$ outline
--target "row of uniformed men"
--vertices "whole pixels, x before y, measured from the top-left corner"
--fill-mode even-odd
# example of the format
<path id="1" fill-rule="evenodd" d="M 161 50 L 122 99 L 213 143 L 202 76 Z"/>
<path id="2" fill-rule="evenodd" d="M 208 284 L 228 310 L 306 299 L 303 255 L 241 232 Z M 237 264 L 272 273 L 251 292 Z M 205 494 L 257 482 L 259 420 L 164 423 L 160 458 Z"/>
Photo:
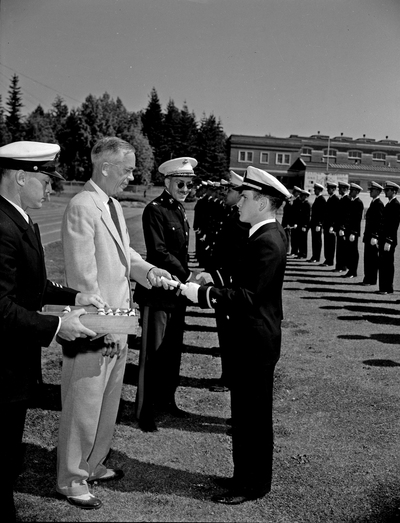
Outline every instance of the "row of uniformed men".
<path id="1" fill-rule="evenodd" d="M 312 255 L 308 261 L 312 263 L 320 262 L 322 250 L 325 258 L 321 266 L 333 266 L 335 271 L 350 279 L 357 277 L 359 261 L 359 240 L 361 236 L 361 224 L 364 212 L 364 205 L 359 197 L 362 187 L 357 183 L 337 182 L 327 182 L 327 199 L 323 194 L 324 186 L 318 183 L 314 184 L 315 199 L 312 206 L 308 200 L 310 192 L 294 185 L 291 199 L 286 204 L 283 211 L 282 224 L 287 236 L 289 247 L 288 256 L 307 259 L 308 245 L 308 232 L 311 231 Z M 369 190 L 372 200 L 365 217 L 366 221 L 363 239 L 364 245 L 364 276 L 362 284 L 368 286 L 377 284 L 379 275 L 379 293 L 393 293 L 394 266 L 394 255 L 397 244 L 397 233 L 400 221 L 400 202 L 395 198 L 400 188 L 395 182 L 387 181 L 383 186 L 374 181 L 370 185 Z M 216 270 L 225 263 L 231 242 L 236 243 L 227 231 L 232 229 L 230 224 L 237 221 L 237 209 L 229 194 L 238 194 L 228 190 L 234 185 L 240 185 L 242 178 L 231 170 L 229 181 L 223 180 L 217 182 L 203 181 L 197 191 L 198 200 L 195 207 L 194 228 L 196 235 L 196 256 L 200 265 L 208 271 Z M 379 197 L 383 191 L 388 201 L 386 206 Z"/>
<path id="2" fill-rule="evenodd" d="M 359 259 L 358 241 L 361 235 L 361 223 L 365 207 L 359 196 L 362 189 L 358 184 L 341 182 L 327 182 L 328 199 L 322 195 L 324 188 L 322 184 L 314 184 L 315 201 L 312 205 L 308 202 L 309 192 L 295 186 L 293 190 L 293 199 L 285 208 L 282 223 L 291 242 L 290 257 L 307 258 L 307 241 L 308 231 L 311 230 L 312 256 L 308 261 L 312 263 L 319 263 L 323 245 L 325 259 L 321 266 L 335 266 L 334 272 L 344 273 L 344 278 L 357 278 Z M 400 221 L 400 203 L 396 197 L 400 187 L 392 181 L 386 181 L 383 186 L 374 181 L 370 185 L 369 190 L 372 200 L 365 217 L 366 221 L 363 241 L 365 245 L 364 254 L 364 278 L 362 284 L 366 286 L 377 284 L 379 275 L 379 293 L 393 293 L 394 265 L 394 255 L 397 244 L 397 233 Z M 379 197 L 383 190 L 388 200 L 386 206 Z"/>

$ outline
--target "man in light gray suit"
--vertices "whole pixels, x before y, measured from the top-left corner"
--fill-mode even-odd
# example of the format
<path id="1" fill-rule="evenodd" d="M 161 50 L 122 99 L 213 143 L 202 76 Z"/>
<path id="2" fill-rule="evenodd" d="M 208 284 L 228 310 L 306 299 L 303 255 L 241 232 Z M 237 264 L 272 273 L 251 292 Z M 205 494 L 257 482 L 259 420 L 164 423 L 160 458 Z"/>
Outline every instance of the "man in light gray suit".
<path id="1" fill-rule="evenodd" d="M 87 292 L 100 294 L 110 307 L 127 308 L 131 306 L 131 278 L 148 288 L 161 285 L 161 276 L 172 277 L 169 273 L 146 262 L 129 246 L 129 237 L 121 206 L 112 196 L 125 188 L 132 179 L 136 161 L 134 149 L 130 144 L 116 137 L 110 137 L 99 140 L 92 150 L 91 156 L 93 167 L 92 177 L 85 185 L 82 191 L 72 198 L 65 211 L 62 227 L 62 240 L 64 252 L 66 277 L 68 284 Z M 101 500 L 90 494 L 88 484 L 94 481 L 106 481 L 120 479 L 123 475 L 122 470 L 107 469 L 103 463 L 110 449 L 120 399 L 127 353 L 127 335 L 109 335 L 91 342 L 81 341 L 63 345 L 63 362 L 61 384 L 62 403 L 57 460 L 57 491 L 73 505 L 86 509 L 96 509 L 102 505 Z"/>

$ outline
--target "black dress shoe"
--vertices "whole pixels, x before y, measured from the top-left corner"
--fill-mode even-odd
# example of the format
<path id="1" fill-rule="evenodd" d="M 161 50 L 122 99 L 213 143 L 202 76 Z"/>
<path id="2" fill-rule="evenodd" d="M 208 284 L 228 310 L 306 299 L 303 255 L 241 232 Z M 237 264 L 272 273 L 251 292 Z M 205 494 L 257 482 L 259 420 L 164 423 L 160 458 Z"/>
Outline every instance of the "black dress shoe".
<path id="1" fill-rule="evenodd" d="M 227 420 L 226 418 L 226 424 L 232 426 L 232 418 L 228 418 Z"/>
<path id="2" fill-rule="evenodd" d="M 235 481 L 233 477 L 217 477 L 212 481 L 218 486 L 226 490 L 233 490 L 235 485 Z"/>
<path id="3" fill-rule="evenodd" d="M 166 406 L 165 406 L 163 410 L 165 412 L 176 418 L 182 418 L 182 419 L 191 417 L 189 413 L 181 409 L 175 404 L 170 404 Z"/>
<path id="4" fill-rule="evenodd" d="M 212 496 L 211 501 L 221 504 L 230 505 L 237 505 L 264 497 L 265 494 L 259 494 L 248 492 L 242 492 L 234 490 L 227 490 L 224 494 Z"/>
<path id="5" fill-rule="evenodd" d="M 67 501 L 72 505 L 82 509 L 89 510 L 98 509 L 103 505 L 102 501 L 94 496 L 92 496 L 88 499 L 87 500 L 81 499 L 77 497 L 72 496 L 68 496 Z"/>
<path id="6" fill-rule="evenodd" d="M 214 392 L 228 392 L 229 390 L 229 388 L 223 384 L 214 384 L 216 385 L 212 385 L 209 389 L 209 391 Z"/>
<path id="7" fill-rule="evenodd" d="M 107 473 L 103 477 L 97 478 L 91 478 L 87 480 L 87 483 L 104 482 L 105 482 L 122 479 L 124 476 L 124 472 L 120 469 L 107 469 Z"/>
<path id="8" fill-rule="evenodd" d="M 142 418 L 144 419 L 139 419 L 138 424 L 140 429 L 144 432 L 154 432 L 158 431 L 158 429 L 154 419 L 150 418 Z"/>

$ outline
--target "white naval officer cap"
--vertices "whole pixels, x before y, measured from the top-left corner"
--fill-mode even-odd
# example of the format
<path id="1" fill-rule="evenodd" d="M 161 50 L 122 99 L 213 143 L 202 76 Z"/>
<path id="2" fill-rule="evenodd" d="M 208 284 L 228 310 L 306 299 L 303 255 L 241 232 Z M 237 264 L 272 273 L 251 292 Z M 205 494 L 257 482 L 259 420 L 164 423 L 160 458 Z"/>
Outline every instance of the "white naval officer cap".
<path id="1" fill-rule="evenodd" d="M 398 191 L 400 190 L 400 186 L 394 182 L 390 181 L 386 181 L 385 184 L 384 189 L 392 189 L 396 191 Z"/>
<path id="2" fill-rule="evenodd" d="M 0 147 L 0 167 L 5 169 L 22 170 L 29 172 L 40 172 L 64 180 L 63 176 L 55 170 L 55 160 L 60 151 L 60 147 L 58 144 L 28 141 L 18 141 Z"/>
<path id="3" fill-rule="evenodd" d="M 314 184 L 314 188 L 317 188 L 323 190 L 324 188 L 325 187 L 321 184 L 316 182 Z"/>
<path id="4" fill-rule="evenodd" d="M 369 190 L 375 189 L 379 189 L 377 190 L 381 191 L 383 190 L 383 186 L 382 186 L 376 182 L 374 181 L 373 181 L 370 183 Z"/>
<path id="5" fill-rule="evenodd" d="M 241 185 L 242 185 L 243 181 L 243 177 L 242 177 L 232 170 L 230 170 L 229 173 L 229 180 L 221 179 L 221 184 L 226 186 L 233 187 L 237 187 Z"/>
<path id="6" fill-rule="evenodd" d="M 358 191 L 362 191 L 362 187 L 361 186 L 357 184 L 352 182 L 351 184 L 350 182 L 350 189 L 354 189 Z"/>
<path id="7" fill-rule="evenodd" d="M 292 196 L 285 186 L 271 174 L 265 171 L 248 165 L 243 180 L 243 184 L 235 188 L 235 190 L 256 190 L 268 195 L 280 197 L 286 199 L 288 199 Z"/>
<path id="8" fill-rule="evenodd" d="M 196 159 L 189 157 L 181 157 L 179 158 L 171 159 L 161 164 L 158 169 L 160 173 L 164 174 L 165 177 L 172 176 L 195 176 L 194 169 L 198 163 Z"/>

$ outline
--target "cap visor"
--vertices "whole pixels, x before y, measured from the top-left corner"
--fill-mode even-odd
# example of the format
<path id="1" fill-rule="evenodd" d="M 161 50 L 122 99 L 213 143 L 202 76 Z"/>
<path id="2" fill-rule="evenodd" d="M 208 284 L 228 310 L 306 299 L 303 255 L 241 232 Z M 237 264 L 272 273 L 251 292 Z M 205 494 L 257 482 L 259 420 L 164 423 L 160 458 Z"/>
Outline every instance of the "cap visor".
<path id="1" fill-rule="evenodd" d="M 43 170 L 39 171 L 41 172 L 48 175 L 65 181 L 65 178 L 60 174 L 56 171 L 51 172 Z"/>

